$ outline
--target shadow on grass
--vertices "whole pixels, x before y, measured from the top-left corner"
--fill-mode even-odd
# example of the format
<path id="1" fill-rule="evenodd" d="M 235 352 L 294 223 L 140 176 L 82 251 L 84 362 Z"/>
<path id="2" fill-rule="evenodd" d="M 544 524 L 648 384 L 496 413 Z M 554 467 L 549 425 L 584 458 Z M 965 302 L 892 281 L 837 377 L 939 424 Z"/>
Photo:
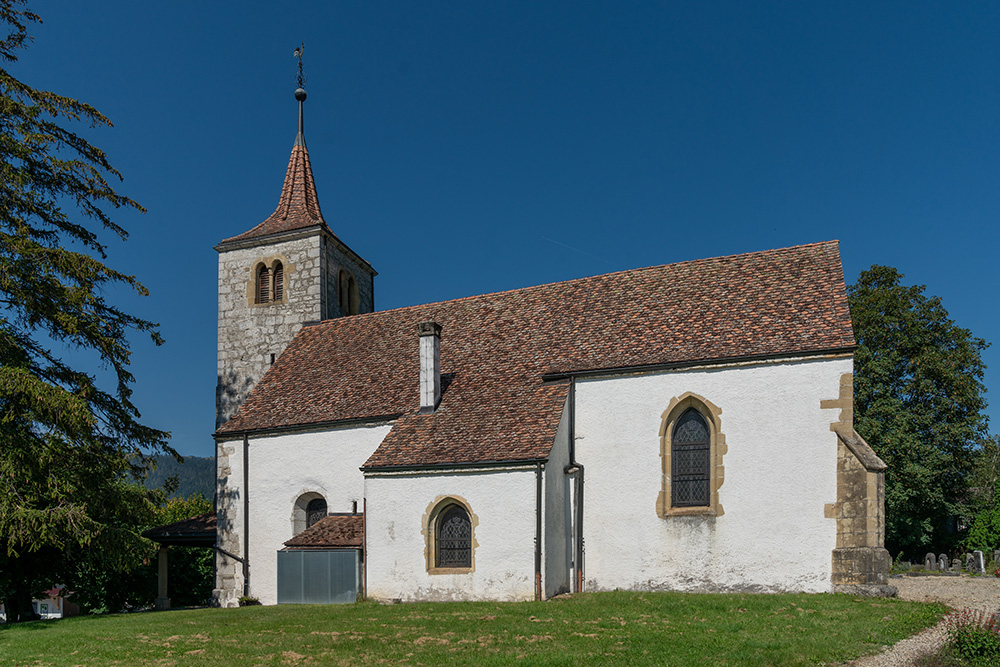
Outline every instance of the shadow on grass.
<path id="1" fill-rule="evenodd" d="M 18 628 L 26 630 L 42 630 L 51 628 L 54 624 L 63 619 L 43 619 L 45 620 L 26 621 L 14 623 L 7 623 L 9 622 L 0 623 L 0 632 L 10 629 Z"/>

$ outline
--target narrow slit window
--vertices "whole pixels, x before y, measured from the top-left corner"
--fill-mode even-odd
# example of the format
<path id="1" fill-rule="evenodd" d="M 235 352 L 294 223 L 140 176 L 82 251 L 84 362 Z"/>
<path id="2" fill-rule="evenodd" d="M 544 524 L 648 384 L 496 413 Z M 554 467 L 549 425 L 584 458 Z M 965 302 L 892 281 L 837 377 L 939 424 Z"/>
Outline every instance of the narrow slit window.
<path id="1" fill-rule="evenodd" d="M 261 266 L 257 274 L 256 297 L 256 303 L 261 304 L 270 302 L 270 272 L 266 266 Z"/>
<path id="2" fill-rule="evenodd" d="M 359 298 L 357 285 L 353 276 L 350 276 L 348 282 L 348 289 L 349 311 L 352 315 L 359 313 Z"/>
<path id="3" fill-rule="evenodd" d="M 279 302 L 283 300 L 284 290 L 284 274 L 282 262 L 277 262 L 274 267 L 273 272 L 273 283 L 274 287 L 273 292 L 273 300 Z"/>
<path id="4" fill-rule="evenodd" d="M 347 272 L 343 269 L 339 272 L 338 279 L 338 303 L 341 315 L 345 315 L 349 313 L 349 289 Z"/>

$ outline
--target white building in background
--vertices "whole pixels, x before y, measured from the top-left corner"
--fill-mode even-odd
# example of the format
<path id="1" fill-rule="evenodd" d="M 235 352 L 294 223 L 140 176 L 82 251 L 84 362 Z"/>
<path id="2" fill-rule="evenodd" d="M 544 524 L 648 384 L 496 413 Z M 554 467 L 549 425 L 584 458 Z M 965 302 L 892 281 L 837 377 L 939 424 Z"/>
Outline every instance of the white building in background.
<path id="1" fill-rule="evenodd" d="M 43 598 L 31 600 L 32 610 L 43 620 L 57 619 L 70 616 L 79 615 L 79 606 L 65 599 L 65 586 L 59 585 L 45 591 Z M 7 618 L 4 605 L 0 602 L 0 622 L 6 622 Z"/>
<path id="2" fill-rule="evenodd" d="M 399 600 L 530 599 L 583 590 L 795 591 L 884 590 L 889 561 L 884 542 L 882 463 L 852 428 L 852 355 L 855 344 L 836 241 L 660 266 L 381 312 L 374 311 L 374 269 L 336 237 L 322 217 L 300 124 L 277 210 L 265 222 L 219 244 L 219 378 L 217 397 L 218 522 L 217 601 L 227 606 L 246 594 L 265 602 L 348 601 L 358 595 Z"/>

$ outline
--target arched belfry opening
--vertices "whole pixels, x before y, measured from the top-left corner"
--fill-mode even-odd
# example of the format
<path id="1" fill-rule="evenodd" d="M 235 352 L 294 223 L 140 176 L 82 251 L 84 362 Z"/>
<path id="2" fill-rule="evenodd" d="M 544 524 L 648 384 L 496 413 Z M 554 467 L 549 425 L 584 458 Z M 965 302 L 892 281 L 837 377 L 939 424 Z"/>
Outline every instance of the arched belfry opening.
<path id="1" fill-rule="evenodd" d="M 270 298 L 271 292 L 270 288 L 271 274 L 269 268 L 265 265 L 261 264 L 256 271 L 255 286 L 255 302 L 258 304 L 264 304 L 270 302 Z"/>

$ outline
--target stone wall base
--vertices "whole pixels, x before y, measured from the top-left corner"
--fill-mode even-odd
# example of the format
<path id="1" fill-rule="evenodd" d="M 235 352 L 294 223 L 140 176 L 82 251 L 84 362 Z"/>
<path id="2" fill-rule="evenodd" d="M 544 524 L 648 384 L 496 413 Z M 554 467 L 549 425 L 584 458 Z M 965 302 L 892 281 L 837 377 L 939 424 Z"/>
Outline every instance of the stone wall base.
<path id="1" fill-rule="evenodd" d="M 212 599 L 212 606 L 226 608 L 239 607 L 239 595 L 236 591 L 229 589 L 221 589 L 217 588 L 213 590 Z"/>
<path id="2" fill-rule="evenodd" d="M 843 584 L 834 586 L 834 593 L 840 593 L 862 597 L 898 597 L 898 589 L 890 585 L 865 585 Z"/>
<path id="3" fill-rule="evenodd" d="M 844 547 L 834 549 L 832 553 L 832 582 L 835 587 L 840 586 L 886 586 L 891 565 L 891 559 L 887 550 L 880 547 Z"/>

